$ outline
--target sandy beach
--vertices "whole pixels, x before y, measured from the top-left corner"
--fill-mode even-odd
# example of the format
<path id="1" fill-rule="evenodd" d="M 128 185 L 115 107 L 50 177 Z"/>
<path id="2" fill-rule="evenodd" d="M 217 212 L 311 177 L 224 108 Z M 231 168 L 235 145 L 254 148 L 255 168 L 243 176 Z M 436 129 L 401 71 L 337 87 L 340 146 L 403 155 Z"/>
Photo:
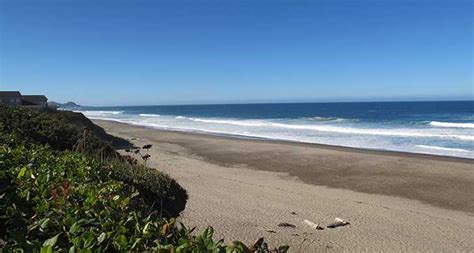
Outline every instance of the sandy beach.
<path id="1" fill-rule="evenodd" d="M 185 210 L 178 219 L 189 226 L 196 226 L 200 231 L 210 224 L 216 229 L 216 238 L 223 238 L 227 241 L 240 240 L 248 244 L 263 236 L 271 245 L 289 244 L 291 252 L 340 251 L 351 251 L 470 252 L 474 250 L 474 160 L 392 152 L 373 151 L 321 145 L 242 139 L 152 129 L 108 121 L 93 120 L 111 134 L 129 140 L 136 145 L 153 144 L 149 165 L 169 174 L 174 178 L 188 191 L 189 199 Z M 347 219 L 351 224 L 333 229 L 315 230 L 304 224 L 305 219 L 324 226 L 334 221 L 335 217 Z M 289 223 L 296 227 L 281 227 L 279 223 Z"/>

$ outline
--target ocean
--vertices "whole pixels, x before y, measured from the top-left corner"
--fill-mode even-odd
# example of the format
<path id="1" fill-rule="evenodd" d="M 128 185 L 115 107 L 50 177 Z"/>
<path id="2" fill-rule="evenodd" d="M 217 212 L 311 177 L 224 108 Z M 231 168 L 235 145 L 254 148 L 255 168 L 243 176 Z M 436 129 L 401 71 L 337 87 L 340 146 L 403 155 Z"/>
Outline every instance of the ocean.
<path id="1" fill-rule="evenodd" d="M 268 104 L 232 104 L 210 105 L 154 106 L 96 107 L 81 107 L 80 112 L 92 119 L 109 120 L 152 128 L 235 136 L 245 138 L 260 138 L 323 144 L 379 150 L 387 150 L 470 158 L 474 158 L 474 101 L 458 101 L 444 102 L 380 102 L 334 103 L 290 103 Z"/>

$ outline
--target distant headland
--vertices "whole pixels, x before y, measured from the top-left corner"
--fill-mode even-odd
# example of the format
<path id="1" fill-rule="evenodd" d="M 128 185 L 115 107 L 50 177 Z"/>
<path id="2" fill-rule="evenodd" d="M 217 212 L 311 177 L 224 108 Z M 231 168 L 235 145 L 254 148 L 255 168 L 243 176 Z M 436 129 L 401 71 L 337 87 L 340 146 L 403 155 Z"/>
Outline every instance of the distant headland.
<path id="1" fill-rule="evenodd" d="M 70 101 L 65 103 L 61 103 L 53 101 L 49 101 L 51 102 L 48 102 L 48 106 L 52 107 L 61 108 L 70 109 L 79 108 L 82 106 L 74 102 Z"/>

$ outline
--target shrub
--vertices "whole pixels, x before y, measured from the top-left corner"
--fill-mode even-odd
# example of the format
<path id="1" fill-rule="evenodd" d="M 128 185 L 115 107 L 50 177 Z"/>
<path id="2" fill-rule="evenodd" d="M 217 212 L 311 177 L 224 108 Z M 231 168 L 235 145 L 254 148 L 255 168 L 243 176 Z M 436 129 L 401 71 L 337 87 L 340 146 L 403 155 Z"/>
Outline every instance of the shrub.
<path id="1" fill-rule="evenodd" d="M 94 125 L 82 115 L 69 112 L 42 111 L 19 108 L 0 107 L 0 181 L 0 252 L 120 252 L 124 251 L 141 252 L 286 252 L 288 247 L 284 246 L 270 251 L 262 237 L 249 247 L 238 241 L 226 246 L 222 240 L 217 241 L 213 239 L 213 229 L 209 227 L 199 235 L 193 235 L 193 231 L 182 224 L 177 225 L 174 219 L 185 207 L 187 196 L 186 191 L 174 180 L 167 175 L 139 164 L 129 164 L 111 148 L 115 138 L 106 134 L 101 128 Z"/>
<path id="2" fill-rule="evenodd" d="M 45 144 L 58 151 L 71 150 L 77 151 L 93 159 L 99 160 L 105 164 L 103 167 L 110 170 L 114 179 L 134 186 L 141 194 L 144 201 L 143 205 L 167 217 L 176 217 L 184 209 L 188 197 L 186 191 L 173 179 L 155 169 L 151 169 L 140 165 L 129 165 L 114 150 L 108 141 L 98 136 L 103 129 L 93 124 L 81 114 L 63 111 L 35 110 L 23 108 L 15 108 L 0 106 L 0 141 L 11 146 L 20 145 L 31 146 L 35 144 Z M 104 132 L 100 135 L 110 140 L 115 139 Z"/>
<path id="3" fill-rule="evenodd" d="M 22 141 L 26 144 L 46 144 L 57 150 L 72 150 L 82 135 L 87 134 L 88 144 L 83 150 L 92 153 L 109 146 L 108 142 L 104 139 L 102 139 L 93 131 L 84 132 L 84 128 L 88 128 L 87 123 L 88 119 L 83 116 L 85 121 L 84 123 L 79 123 L 80 120 L 70 121 L 71 118 L 78 118 L 78 116 L 71 116 L 78 113 L 43 110 L 38 110 L 16 107 L 10 107 L 0 106 L 0 131 L 3 133 L 11 133 L 17 138 L 16 141 Z M 95 131 L 98 131 L 96 126 Z"/>
<path id="4" fill-rule="evenodd" d="M 217 241 L 213 240 L 213 229 L 209 228 L 199 235 L 192 236 L 193 229 L 175 225 L 175 220 L 162 218 L 158 213 L 143 209 L 139 191 L 134 186 L 112 179 L 113 170 L 101 167 L 102 163 L 78 153 L 66 152 L 59 154 L 44 146 L 34 146 L 26 147 L 21 145 L 14 148 L 3 145 L 0 149 L 0 221 L 3 227 L 0 233 L 4 245 L 0 245 L 0 249 L 6 252 L 24 251 L 29 252 L 50 252 L 54 251 L 63 252 L 105 252 L 128 251 L 141 252 L 145 251 L 166 252 L 251 252 L 249 251 L 266 252 L 267 248 L 261 241 L 250 248 L 240 242 L 236 242 L 225 246 L 222 240 Z M 281 247 L 280 252 L 286 251 L 287 247 Z"/>
<path id="5" fill-rule="evenodd" d="M 111 169 L 111 176 L 126 183 L 135 187 L 139 191 L 147 206 L 147 207 L 159 212 L 166 217 L 177 217 L 182 210 L 184 210 L 188 196 L 186 192 L 176 181 L 165 174 L 158 171 L 139 164 L 131 165 L 120 160 L 115 159 L 106 163 Z"/>
<path id="6" fill-rule="evenodd" d="M 14 132 L 19 138 L 35 144 L 49 144 L 53 149 L 62 150 L 72 150 L 80 137 L 84 135 L 84 129 L 88 130 L 88 145 L 86 151 L 96 151 L 107 146 L 116 148 L 121 147 L 127 147 L 131 145 L 128 141 L 108 134 L 100 127 L 96 125 L 87 118 L 83 114 L 69 111 L 60 111 L 45 109 L 32 109 L 17 107 L 8 107 L 0 105 L 0 130 L 3 132 Z"/>

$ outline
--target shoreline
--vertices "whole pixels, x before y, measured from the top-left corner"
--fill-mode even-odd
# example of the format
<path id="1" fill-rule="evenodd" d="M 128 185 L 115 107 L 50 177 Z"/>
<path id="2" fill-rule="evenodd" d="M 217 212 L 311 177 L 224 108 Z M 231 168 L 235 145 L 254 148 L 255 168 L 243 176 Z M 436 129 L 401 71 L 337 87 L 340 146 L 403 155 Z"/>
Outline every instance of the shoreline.
<path id="1" fill-rule="evenodd" d="M 379 194 L 418 200 L 435 206 L 474 213 L 474 196 L 466 196 L 465 192 L 474 192 L 474 161 L 469 159 L 387 151 L 377 151 L 326 145 L 281 141 L 272 141 L 226 137 L 195 133 L 163 130 L 109 121 L 98 121 L 93 121 L 103 127 L 121 128 L 142 133 L 151 141 L 161 142 L 180 145 L 193 154 L 211 163 L 227 167 L 240 166 L 254 170 L 287 173 L 305 183 L 309 184 L 373 194 Z"/>
<path id="2" fill-rule="evenodd" d="M 291 145 L 300 145 L 302 146 L 329 149 L 340 151 L 347 151 L 371 154 L 384 154 L 404 157 L 408 156 L 444 161 L 449 161 L 474 164 L 474 158 L 462 157 L 424 153 L 419 153 L 403 151 L 376 149 L 365 148 L 361 147 L 354 147 L 337 145 L 316 143 L 299 141 L 280 139 L 276 139 L 261 137 L 220 133 L 201 131 L 188 131 L 153 127 L 127 123 L 113 119 L 100 119 L 91 117 L 90 119 L 94 122 L 101 122 L 101 121 L 127 125 L 136 127 L 140 127 L 152 130 L 170 132 L 182 134 L 199 135 L 210 137 L 223 138 L 233 140 L 244 140 L 262 142 L 270 142 Z"/>
<path id="3" fill-rule="evenodd" d="M 428 159 L 424 157 L 368 151 L 356 152 L 343 148 L 325 148 L 312 145 L 250 140 L 159 130 L 108 121 L 93 121 L 109 133 L 126 139 L 138 146 L 153 144 L 147 165 L 168 174 L 187 190 L 189 197 L 186 208 L 177 219 L 201 231 L 210 225 L 214 227 L 218 238 L 237 240 L 250 244 L 261 236 L 271 245 L 290 245 L 290 252 L 343 251 L 432 251 L 445 252 L 474 250 L 474 242 L 469 238 L 474 232 L 474 198 L 466 193 L 473 191 L 474 173 L 472 163 L 456 162 L 451 159 Z M 346 219 L 352 224 L 334 229 L 314 230 L 304 223 L 306 219 L 323 226 L 333 222 L 335 217 Z M 278 226 L 285 222 L 296 226 L 292 228 Z"/>

